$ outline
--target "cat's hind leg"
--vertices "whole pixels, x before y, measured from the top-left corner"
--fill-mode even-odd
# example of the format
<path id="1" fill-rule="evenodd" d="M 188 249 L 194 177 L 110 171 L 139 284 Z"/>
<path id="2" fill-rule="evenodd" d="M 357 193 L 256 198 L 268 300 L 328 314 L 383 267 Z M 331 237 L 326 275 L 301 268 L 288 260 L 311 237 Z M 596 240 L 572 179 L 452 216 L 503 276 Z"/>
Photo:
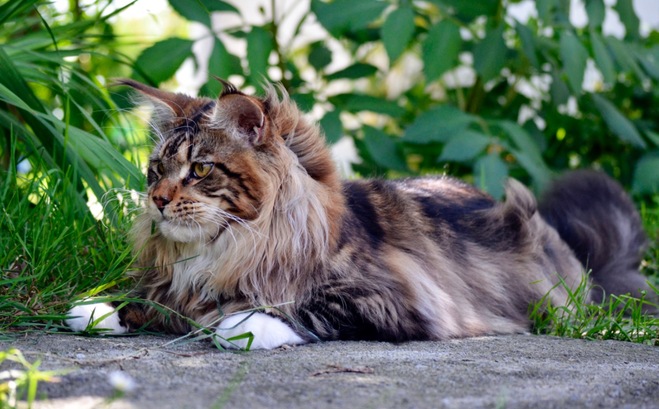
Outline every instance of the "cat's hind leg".
<path id="1" fill-rule="evenodd" d="M 307 342 L 301 337 L 288 325 L 280 319 L 265 313 L 255 312 L 245 312 L 231 315 L 226 318 L 221 322 L 216 330 L 220 344 L 224 347 L 229 349 L 246 348 L 249 340 L 249 337 L 231 340 L 232 338 L 251 333 L 253 339 L 250 349 L 273 349 L 285 345 L 305 344 Z"/>
<path id="2" fill-rule="evenodd" d="M 122 324 L 122 321 L 116 309 L 110 303 L 89 303 L 90 300 L 83 300 L 68 311 L 65 321 L 66 325 L 74 332 L 93 332 L 101 334 L 119 335 L 128 332 L 128 328 Z"/>

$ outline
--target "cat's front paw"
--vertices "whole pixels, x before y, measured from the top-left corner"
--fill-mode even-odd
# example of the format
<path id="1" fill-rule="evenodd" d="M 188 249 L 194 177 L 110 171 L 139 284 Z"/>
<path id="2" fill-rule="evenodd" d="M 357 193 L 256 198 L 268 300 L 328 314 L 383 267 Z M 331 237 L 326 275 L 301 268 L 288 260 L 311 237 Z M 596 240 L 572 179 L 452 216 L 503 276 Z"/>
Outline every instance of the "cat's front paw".
<path id="1" fill-rule="evenodd" d="M 228 317 L 221 322 L 216 331 L 220 344 L 226 348 L 246 348 L 248 342 L 248 338 L 237 339 L 229 341 L 232 338 L 248 333 L 253 334 L 253 341 L 250 347 L 252 349 L 271 349 L 286 345 L 302 344 L 306 342 L 289 326 L 279 319 L 264 313 L 239 313 Z"/>
<path id="2" fill-rule="evenodd" d="M 98 303 L 94 304 L 82 304 L 74 305 L 68 312 L 65 321 L 66 325 L 74 332 L 95 332 L 101 334 L 110 334 L 114 335 L 123 334 L 129 330 L 126 327 L 121 325 L 119 316 L 114 307 L 106 303 Z M 82 301 L 87 303 L 87 300 Z"/>

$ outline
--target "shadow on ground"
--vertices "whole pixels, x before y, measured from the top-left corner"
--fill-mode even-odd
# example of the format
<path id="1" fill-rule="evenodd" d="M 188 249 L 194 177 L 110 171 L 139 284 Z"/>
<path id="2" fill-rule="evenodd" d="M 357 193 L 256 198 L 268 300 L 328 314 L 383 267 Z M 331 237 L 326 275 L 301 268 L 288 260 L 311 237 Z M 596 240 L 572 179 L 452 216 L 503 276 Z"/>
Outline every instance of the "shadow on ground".
<path id="1" fill-rule="evenodd" d="M 226 353 L 219 351 L 206 342 L 165 344 L 173 338 L 147 336 L 112 338 L 89 338 L 67 335 L 29 334 L 0 344 L 2 350 L 15 346 L 31 361 L 42 359 L 42 370 L 73 369 L 59 383 L 39 384 L 40 399 L 34 408 L 124 408 L 155 409 L 182 408 L 443 408 L 594 408 L 657 408 L 659 404 L 659 348 L 615 341 L 588 341 L 524 335 L 478 338 L 440 342 L 414 342 L 399 344 L 367 342 L 332 342 L 267 351 L 254 351 L 246 353 Z M 135 382 L 135 390 L 118 399 L 109 378 L 125 374 Z M 0 370 L 9 368 L 7 363 Z"/>

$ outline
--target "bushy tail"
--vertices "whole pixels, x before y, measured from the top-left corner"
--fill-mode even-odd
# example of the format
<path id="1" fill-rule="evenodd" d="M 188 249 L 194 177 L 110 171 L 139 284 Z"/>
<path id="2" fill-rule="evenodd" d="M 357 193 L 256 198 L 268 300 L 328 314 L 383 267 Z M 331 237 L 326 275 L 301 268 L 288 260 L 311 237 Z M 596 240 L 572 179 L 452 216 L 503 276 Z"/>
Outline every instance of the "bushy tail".
<path id="1" fill-rule="evenodd" d="M 591 277 L 596 285 L 592 294 L 593 301 L 601 301 L 604 294 L 629 294 L 640 298 L 640 291 L 649 289 L 646 280 L 638 271 L 647 240 L 642 228 L 641 219 L 632 202 L 620 185 L 603 173 L 592 171 L 576 171 L 567 174 L 556 180 L 542 196 L 539 203 L 539 211 L 543 218 L 558 231 L 559 235 L 572 249 L 577 257 L 587 270 L 591 270 Z M 601 287 L 597 292 L 597 286 Z"/>

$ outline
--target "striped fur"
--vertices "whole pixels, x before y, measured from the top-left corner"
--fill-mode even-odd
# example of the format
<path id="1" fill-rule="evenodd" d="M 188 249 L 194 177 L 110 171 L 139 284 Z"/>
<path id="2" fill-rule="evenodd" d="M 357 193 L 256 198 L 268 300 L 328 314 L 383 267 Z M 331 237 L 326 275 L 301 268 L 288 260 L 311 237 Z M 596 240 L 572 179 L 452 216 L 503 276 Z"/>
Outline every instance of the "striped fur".
<path id="1" fill-rule="evenodd" d="M 260 306 L 284 305 L 266 312 L 275 317 L 284 314 L 302 339 L 363 339 L 397 341 L 461 337 L 522 332 L 528 329 L 527 307 L 549 293 L 549 301 L 558 306 L 566 303 L 567 292 L 557 284 L 561 278 L 573 288 L 584 278 L 584 267 L 555 229 L 545 222 L 530 191 L 516 181 L 508 182 L 505 202 L 499 204 L 477 189 L 448 177 L 422 178 L 390 181 L 378 180 L 340 181 L 319 129 L 305 120 L 294 104 L 271 88 L 263 99 L 246 95 L 229 85 L 217 100 L 197 99 L 166 93 L 128 80 L 123 82 L 136 88 L 156 105 L 159 141 L 151 157 L 148 173 L 149 189 L 147 206 L 132 228 L 138 262 L 132 274 L 139 285 L 140 296 L 160 303 L 203 325 L 215 325 L 222 315 Z M 134 330 L 147 324 L 154 329 L 182 334 L 190 330 L 188 322 L 175 316 L 166 317 L 146 304 L 131 304 L 119 312 L 122 324 Z M 622 274 L 637 277 L 638 256 Z M 620 218 L 636 218 L 634 209 L 627 206 L 619 211 Z M 642 240 L 619 252 L 638 253 Z M 204 177 L 194 173 L 205 166 L 213 168 Z M 638 224 L 631 223 L 634 236 L 642 237 Z M 623 197 L 619 186 L 614 194 Z"/>

